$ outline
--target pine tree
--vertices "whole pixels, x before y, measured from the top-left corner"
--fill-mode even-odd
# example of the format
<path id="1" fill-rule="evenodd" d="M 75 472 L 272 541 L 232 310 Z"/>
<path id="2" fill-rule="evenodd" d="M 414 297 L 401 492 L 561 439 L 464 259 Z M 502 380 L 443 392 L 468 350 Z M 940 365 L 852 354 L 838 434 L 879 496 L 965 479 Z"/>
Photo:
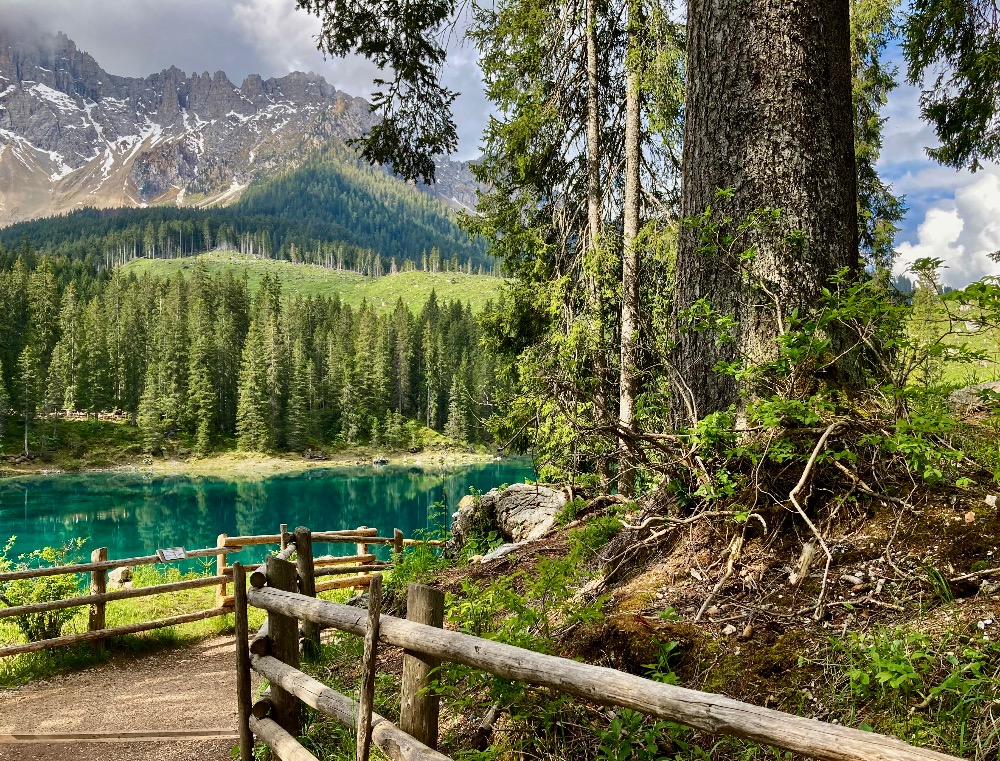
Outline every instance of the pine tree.
<path id="1" fill-rule="evenodd" d="M 162 449 L 164 444 L 163 427 L 162 423 L 163 417 L 160 399 L 160 377 L 158 361 L 153 360 L 148 367 L 144 389 L 140 401 L 137 413 L 137 421 L 142 433 L 144 451 L 151 454 L 158 454 Z"/>
<path id="2" fill-rule="evenodd" d="M 456 442 L 465 442 L 467 438 L 467 433 L 462 395 L 456 378 L 452 383 L 449 395 L 448 415 L 444 432 L 446 436 Z"/>
<path id="3" fill-rule="evenodd" d="M 247 451 L 271 451 L 274 447 L 275 437 L 270 425 L 271 413 L 268 389 L 268 369 L 265 354 L 264 339 L 260 325 L 255 321 L 251 323 L 243 351 L 239 383 L 236 428 L 239 449 Z"/>
<path id="4" fill-rule="evenodd" d="M 0 364 L 0 447 L 6 430 L 6 425 L 10 409 L 10 396 L 7 390 L 6 385 L 4 380 L 5 376 L 3 370 L 2 364 Z"/>
<path id="5" fill-rule="evenodd" d="M 29 432 L 36 415 L 41 396 L 42 378 L 41 358 L 34 341 L 29 338 L 18 360 L 17 369 L 18 389 L 20 397 L 20 403 L 19 408 L 24 422 L 24 455 L 29 457 Z"/>
<path id="6" fill-rule="evenodd" d="M 304 350 L 301 341 L 297 341 L 293 347 L 292 358 L 293 369 L 289 392 L 288 411 L 286 432 L 287 446 L 291 451 L 301 451 L 305 449 L 310 439 L 309 377 L 308 366 Z"/>

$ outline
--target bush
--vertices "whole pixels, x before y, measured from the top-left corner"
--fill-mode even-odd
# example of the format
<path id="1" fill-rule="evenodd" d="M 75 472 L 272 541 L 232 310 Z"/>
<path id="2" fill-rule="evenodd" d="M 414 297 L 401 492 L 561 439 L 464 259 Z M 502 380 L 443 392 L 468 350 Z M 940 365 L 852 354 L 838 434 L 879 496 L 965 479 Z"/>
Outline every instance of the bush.
<path id="1" fill-rule="evenodd" d="M 0 600 L 7 608 L 65 599 L 79 594 L 82 578 L 81 574 L 61 575 L 0 582 Z M 43 564 L 59 566 L 76 562 L 75 554 L 85 543 L 86 539 L 75 539 L 58 548 L 47 547 L 20 555 L 16 564 L 7 558 L 16 537 L 11 537 L 0 554 L 0 572 L 28 569 Z M 58 637 L 64 624 L 76 615 L 78 608 L 67 608 L 58 610 L 14 616 L 13 620 L 30 643 Z"/>

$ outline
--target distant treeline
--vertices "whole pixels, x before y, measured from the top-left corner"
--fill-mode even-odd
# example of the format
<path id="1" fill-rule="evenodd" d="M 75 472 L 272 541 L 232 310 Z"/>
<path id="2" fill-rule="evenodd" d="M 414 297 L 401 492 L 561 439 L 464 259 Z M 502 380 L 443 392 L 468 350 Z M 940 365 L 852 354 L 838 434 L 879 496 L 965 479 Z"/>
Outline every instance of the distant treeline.
<path id="1" fill-rule="evenodd" d="M 202 209 L 190 207 L 163 206 L 141 209 L 83 209 L 63 216 L 17 224 L 0 231 L 0 243 L 12 248 L 24 239 L 44 253 L 87 262 L 93 267 L 110 267 L 138 258 L 172 258 L 222 248 L 261 256 L 351 270 L 375 276 L 413 267 L 431 268 L 429 257 L 434 256 L 440 269 L 491 273 L 494 266 L 484 241 L 472 238 L 456 224 L 453 214 L 441 202 L 363 163 L 347 148 L 334 144 L 295 171 L 250 186 L 233 206 Z"/>
<path id="2" fill-rule="evenodd" d="M 0 275 L 0 424 L 16 422 L 43 444 L 59 435 L 58 420 L 63 411 L 120 412 L 141 425 L 147 450 L 154 452 L 186 442 L 203 453 L 234 436 L 243 449 L 301 451 L 312 446 L 365 442 L 392 447 L 411 446 L 419 421 L 460 441 L 481 441 L 494 369 L 488 356 L 479 349 L 479 326 L 469 307 L 458 302 L 439 303 L 433 293 L 416 316 L 399 300 L 392 311 L 381 315 L 366 303 L 354 310 L 336 297 L 282 297 L 280 282 L 268 276 L 252 298 L 246 282 L 228 272 L 212 277 L 200 265 L 189 278 L 180 273 L 167 280 L 118 271 L 98 279 L 58 277 L 51 258 L 27 260 L 20 257 Z"/>

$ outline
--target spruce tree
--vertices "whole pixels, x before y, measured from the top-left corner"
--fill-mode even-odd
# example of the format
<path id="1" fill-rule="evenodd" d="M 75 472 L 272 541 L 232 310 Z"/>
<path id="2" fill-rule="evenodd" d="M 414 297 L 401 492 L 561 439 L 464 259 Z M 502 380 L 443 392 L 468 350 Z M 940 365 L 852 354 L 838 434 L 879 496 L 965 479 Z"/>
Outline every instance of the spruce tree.
<path id="1" fill-rule="evenodd" d="M 236 427 L 238 446 L 240 450 L 265 452 L 273 450 L 275 439 L 274 432 L 270 426 L 271 413 L 268 389 L 268 372 L 261 326 L 255 320 L 251 324 L 243 351 L 239 382 Z"/>
<path id="2" fill-rule="evenodd" d="M 29 457 L 29 432 L 36 415 L 41 396 L 42 378 L 41 358 L 34 341 L 30 337 L 18 359 L 17 368 L 18 389 L 20 397 L 19 409 L 23 418 L 24 428 L 24 455 Z"/>
<path id="3" fill-rule="evenodd" d="M 466 442 L 467 435 L 462 395 L 457 378 L 452 382 L 449 396 L 448 415 L 444 432 L 446 436 L 456 442 Z"/>
<path id="4" fill-rule="evenodd" d="M 5 380 L 2 364 L 0 364 L 0 451 L 2 451 L 2 443 L 10 410 L 10 396 L 7 390 Z"/>

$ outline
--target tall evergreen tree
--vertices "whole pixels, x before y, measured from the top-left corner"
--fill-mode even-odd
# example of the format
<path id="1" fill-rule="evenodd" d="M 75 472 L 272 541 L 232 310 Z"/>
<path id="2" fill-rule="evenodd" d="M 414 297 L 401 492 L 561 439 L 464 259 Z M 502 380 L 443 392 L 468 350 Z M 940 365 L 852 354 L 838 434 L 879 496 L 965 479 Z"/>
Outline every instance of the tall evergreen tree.
<path id="1" fill-rule="evenodd" d="M 40 353 L 34 340 L 29 339 L 22 351 L 17 364 L 17 374 L 19 397 L 19 410 L 23 420 L 23 431 L 24 455 L 29 457 L 29 434 L 41 400 L 41 393 L 43 385 L 43 373 Z"/>

